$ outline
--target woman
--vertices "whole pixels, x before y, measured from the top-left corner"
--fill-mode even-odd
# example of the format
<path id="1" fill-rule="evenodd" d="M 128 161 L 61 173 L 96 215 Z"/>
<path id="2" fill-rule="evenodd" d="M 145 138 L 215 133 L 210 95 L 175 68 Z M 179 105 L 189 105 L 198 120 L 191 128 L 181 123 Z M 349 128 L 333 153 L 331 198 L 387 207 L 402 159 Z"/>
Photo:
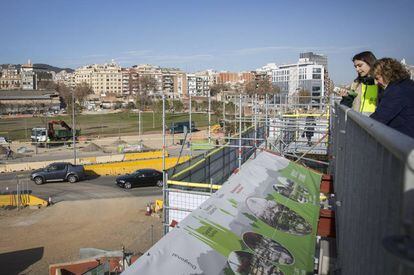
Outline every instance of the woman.
<path id="1" fill-rule="evenodd" d="M 382 99 L 377 109 L 370 117 L 389 126 L 409 136 L 414 138 L 414 82 L 410 80 L 410 76 L 408 72 L 401 63 L 396 60 L 389 58 L 384 58 L 377 61 L 374 66 L 373 70 L 376 82 L 382 87 L 384 88 Z"/>
<path id="2" fill-rule="evenodd" d="M 372 114 L 375 110 L 377 105 L 378 99 L 378 87 L 375 83 L 373 78 L 370 73 L 371 73 L 371 69 L 375 62 L 376 58 L 373 53 L 369 51 L 365 51 L 358 54 L 354 56 L 352 60 L 354 64 L 355 69 L 358 75 L 354 82 L 351 86 L 350 91 L 341 94 L 343 97 L 341 104 L 351 107 L 356 111 L 360 112 L 364 114 L 368 115 Z"/>

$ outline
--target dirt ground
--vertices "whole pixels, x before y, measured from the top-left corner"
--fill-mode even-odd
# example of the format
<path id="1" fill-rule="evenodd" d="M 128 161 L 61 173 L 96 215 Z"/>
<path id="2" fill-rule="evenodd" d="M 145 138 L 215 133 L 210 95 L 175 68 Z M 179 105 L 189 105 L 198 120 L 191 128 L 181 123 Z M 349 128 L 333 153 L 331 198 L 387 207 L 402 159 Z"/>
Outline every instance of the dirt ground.
<path id="1" fill-rule="evenodd" d="M 151 230 L 153 224 L 153 238 L 156 242 L 162 235 L 162 219 L 155 217 L 145 216 L 145 207 L 148 202 L 160 198 L 156 197 L 135 198 L 102 199 L 82 201 L 65 201 L 47 208 L 35 210 L 27 208 L 20 211 L 0 209 L 0 274 L 48 274 L 49 264 L 79 260 L 79 248 L 95 248 L 107 250 L 120 250 L 124 245 L 126 250 L 138 253 L 143 253 L 152 245 Z"/>

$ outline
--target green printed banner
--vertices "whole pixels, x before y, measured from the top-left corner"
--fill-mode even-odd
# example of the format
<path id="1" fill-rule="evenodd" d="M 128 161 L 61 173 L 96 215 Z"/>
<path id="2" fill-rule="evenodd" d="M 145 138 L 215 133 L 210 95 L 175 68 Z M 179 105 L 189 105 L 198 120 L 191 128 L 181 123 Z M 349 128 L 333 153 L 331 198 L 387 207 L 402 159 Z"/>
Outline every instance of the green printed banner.
<path id="1" fill-rule="evenodd" d="M 268 152 L 260 152 L 255 159 L 247 161 L 239 172 L 231 177 L 218 192 L 214 194 L 199 207 L 183 220 L 180 224 L 157 243 L 123 274 L 276 274 L 313 274 L 317 226 L 319 214 L 319 199 L 321 175 L 302 166 Z"/>

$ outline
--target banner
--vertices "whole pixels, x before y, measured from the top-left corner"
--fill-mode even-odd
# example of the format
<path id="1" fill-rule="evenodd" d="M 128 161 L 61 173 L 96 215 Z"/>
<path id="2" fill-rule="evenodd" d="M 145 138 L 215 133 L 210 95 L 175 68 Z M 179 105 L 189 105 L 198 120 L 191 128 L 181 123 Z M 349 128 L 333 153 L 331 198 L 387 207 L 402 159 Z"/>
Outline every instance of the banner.
<path id="1" fill-rule="evenodd" d="M 238 173 L 230 177 L 220 190 L 215 193 L 197 209 L 188 216 L 141 257 L 128 269 L 122 274 L 288 274 L 304 274 L 313 273 L 316 237 L 319 212 L 319 190 L 321 175 L 269 152 L 261 152 L 253 159 L 246 162 Z"/>

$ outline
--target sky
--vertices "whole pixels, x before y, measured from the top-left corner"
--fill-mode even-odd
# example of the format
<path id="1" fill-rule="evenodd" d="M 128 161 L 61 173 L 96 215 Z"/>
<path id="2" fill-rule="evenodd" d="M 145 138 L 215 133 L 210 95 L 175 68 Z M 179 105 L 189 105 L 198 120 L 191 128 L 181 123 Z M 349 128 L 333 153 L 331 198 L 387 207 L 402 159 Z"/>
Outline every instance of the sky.
<path id="1" fill-rule="evenodd" d="M 234 71 L 245 71 L 254 70 L 269 63 L 284 64 L 297 62 L 300 53 L 310 51 L 327 55 L 329 75 L 337 85 L 348 83 L 356 77 L 351 60 L 354 54 L 370 49 L 378 57 L 405 58 L 409 64 L 414 64 L 414 22 L 412 15 L 414 8 L 414 0 L 374 0 L 370 1 L 338 0 L 257 0 L 253 1 L 235 0 L 130 0 L 107 1 L 103 0 L 1 0 L 0 17 L 1 34 L 0 39 L 0 63 L 23 64 L 29 59 L 34 63 L 46 63 L 54 66 L 76 68 L 88 64 L 109 62 L 113 59 L 124 68 L 138 64 L 148 64 L 179 68 L 189 73 L 206 69 Z"/>

